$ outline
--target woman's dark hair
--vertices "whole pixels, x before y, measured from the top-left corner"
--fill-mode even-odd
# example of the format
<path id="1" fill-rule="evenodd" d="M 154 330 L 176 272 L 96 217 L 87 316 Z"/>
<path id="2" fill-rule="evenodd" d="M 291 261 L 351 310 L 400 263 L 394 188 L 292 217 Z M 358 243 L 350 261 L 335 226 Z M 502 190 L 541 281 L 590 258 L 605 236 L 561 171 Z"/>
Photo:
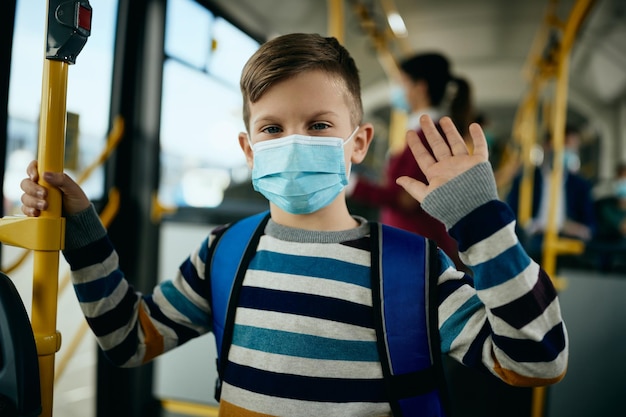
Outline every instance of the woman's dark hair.
<path id="1" fill-rule="evenodd" d="M 451 78 L 449 60 L 439 53 L 422 53 L 413 56 L 401 62 L 400 69 L 414 81 L 424 80 L 428 86 L 428 90 L 432 105 L 436 106 L 440 105 L 445 95 L 447 85 Z"/>
<path id="2" fill-rule="evenodd" d="M 475 121 L 474 111 L 471 100 L 471 88 L 466 79 L 456 77 L 451 80 L 454 82 L 456 90 L 450 104 L 450 116 L 455 123 L 461 134 L 465 135 L 468 130 L 469 124 Z"/>
<path id="3" fill-rule="evenodd" d="M 411 80 L 416 81 L 422 80 L 426 82 L 430 99 L 432 105 L 438 107 L 442 105 L 445 99 L 448 99 L 447 93 L 451 87 L 453 94 L 450 98 L 449 106 L 450 116 L 462 133 L 465 133 L 469 125 L 473 120 L 473 112 L 471 98 L 471 89 L 469 83 L 465 79 L 453 76 L 451 73 L 449 60 L 443 55 L 437 52 L 431 52 L 427 53 L 421 53 L 404 60 L 400 64 L 400 68 Z"/>

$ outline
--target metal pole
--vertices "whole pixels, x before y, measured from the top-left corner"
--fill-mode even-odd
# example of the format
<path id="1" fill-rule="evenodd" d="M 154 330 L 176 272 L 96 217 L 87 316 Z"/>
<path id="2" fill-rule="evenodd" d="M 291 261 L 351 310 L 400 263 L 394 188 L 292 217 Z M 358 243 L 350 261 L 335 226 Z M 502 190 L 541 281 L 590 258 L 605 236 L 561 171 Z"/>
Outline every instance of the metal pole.
<path id="1" fill-rule="evenodd" d="M 34 252 L 32 315 L 32 325 L 38 352 L 39 361 L 43 416 L 52 416 L 54 374 L 54 361 L 56 352 L 60 349 L 61 335 L 56 331 L 59 251 L 42 251 L 38 250 Z M 48 171 L 63 172 L 63 164 L 67 79 L 67 63 L 46 60 L 44 64 L 42 94 L 42 107 L 40 122 L 38 161 L 40 172 Z M 49 187 L 49 210 L 42 212 L 41 218 L 59 219 L 61 215 L 61 196 L 59 190 Z"/>
<path id="2" fill-rule="evenodd" d="M 567 101 L 569 81 L 569 56 L 575 37 L 579 30 L 584 19 L 588 14 L 596 0 L 578 0 L 573 7 L 565 26 L 557 56 L 556 88 L 554 100 L 554 109 L 552 139 L 554 150 L 554 163 L 550 181 L 551 188 L 548 219 L 544 240 L 543 255 L 543 268 L 555 281 L 555 287 L 558 289 L 563 287 L 562 279 L 556 278 L 557 256 L 561 254 L 573 254 L 582 253 L 584 246 L 584 242 L 573 239 L 560 238 L 556 229 L 556 202 L 563 197 L 560 193 L 563 176 L 563 163 L 562 159 L 567 109 Z M 531 413 L 532 417 L 540 417 L 544 416 L 546 397 L 546 387 L 536 387 L 533 392 L 533 396 Z"/>
<path id="3" fill-rule="evenodd" d="M 68 66 L 74 63 L 76 57 L 85 44 L 91 28 L 91 8 L 88 1 L 62 2 L 58 0 L 50 0 L 47 6 L 46 55 L 43 66 L 43 72 L 38 152 L 38 163 L 39 171 L 63 172 L 64 164 L 64 150 L 66 119 L 66 109 Z M 42 417 L 52 416 L 55 354 L 60 349 L 61 335 L 56 329 L 58 284 L 59 250 L 34 250 L 32 324 L 39 360 L 41 393 L 42 399 Z M 60 191 L 41 180 L 41 184 L 48 188 L 49 209 L 41 213 L 41 219 L 61 219 L 62 199 Z"/>

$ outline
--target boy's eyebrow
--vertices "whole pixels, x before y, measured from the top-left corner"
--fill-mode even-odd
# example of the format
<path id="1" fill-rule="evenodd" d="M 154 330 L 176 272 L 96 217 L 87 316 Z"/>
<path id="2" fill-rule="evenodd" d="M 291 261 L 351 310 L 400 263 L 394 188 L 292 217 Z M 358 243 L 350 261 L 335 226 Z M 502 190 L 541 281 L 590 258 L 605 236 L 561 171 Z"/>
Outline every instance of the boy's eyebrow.
<path id="1" fill-rule="evenodd" d="M 337 112 L 330 110 L 322 110 L 306 116 L 305 119 L 313 121 L 314 120 L 323 119 L 332 117 L 336 118 L 340 116 Z M 269 114 L 266 115 L 262 114 L 250 121 L 255 126 L 261 123 L 275 123 L 280 122 L 281 116 L 276 116 Z"/>

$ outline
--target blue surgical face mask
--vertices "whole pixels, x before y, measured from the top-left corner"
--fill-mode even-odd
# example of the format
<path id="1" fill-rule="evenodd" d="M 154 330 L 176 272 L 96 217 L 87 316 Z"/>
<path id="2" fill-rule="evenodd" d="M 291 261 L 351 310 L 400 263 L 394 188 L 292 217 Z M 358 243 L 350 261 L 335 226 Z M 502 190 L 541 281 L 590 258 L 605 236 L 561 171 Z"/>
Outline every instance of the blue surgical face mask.
<path id="1" fill-rule="evenodd" d="M 253 145 L 254 159 L 252 174 L 253 188 L 283 210 L 293 214 L 307 214 L 312 213 L 330 204 L 339 194 L 348 183 L 344 155 L 344 145 L 350 141 L 358 128 L 345 140 L 334 137 L 313 137 L 301 135 L 291 135 L 286 137 L 259 142 Z"/>
<path id="2" fill-rule="evenodd" d="M 565 149 L 563 153 L 564 162 L 564 167 L 567 171 L 572 172 L 579 172 L 581 163 L 578 154 L 574 151 L 569 149 Z"/>
<path id="3" fill-rule="evenodd" d="M 615 193 L 618 198 L 626 198 L 626 179 L 619 179 L 615 184 Z"/>
<path id="4" fill-rule="evenodd" d="M 391 91 L 390 99 L 392 108 L 403 111 L 407 113 L 411 113 L 411 107 L 406 97 L 405 91 L 402 87 L 398 86 L 392 86 Z"/>

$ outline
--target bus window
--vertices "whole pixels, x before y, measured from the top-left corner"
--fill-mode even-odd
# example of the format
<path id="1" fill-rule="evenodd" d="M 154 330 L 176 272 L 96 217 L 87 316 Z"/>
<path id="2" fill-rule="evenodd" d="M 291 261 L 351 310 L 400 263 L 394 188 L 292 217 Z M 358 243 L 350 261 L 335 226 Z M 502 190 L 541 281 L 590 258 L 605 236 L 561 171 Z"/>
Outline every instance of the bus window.
<path id="1" fill-rule="evenodd" d="M 170 206 L 215 207 L 222 203 L 225 190 L 248 180 L 249 176 L 245 159 L 238 145 L 237 134 L 245 129 L 242 119 L 242 104 L 239 86 L 239 76 L 245 62 L 260 44 L 223 18 L 212 13 L 192 0 L 176 0 L 168 2 L 165 35 L 165 45 L 166 59 L 164 63 L 160 138 L 161 142 L 161 176 L 159 198 L 162 204 Z"/>
<path id="2" fill-rule="evenodd" d="M 8 215 L 19 213 L 21 190 L 19 186 L 29 161 L 37 157 L 38 137 L 42 74 L 45 43 L 46 1 L 17 0 L 9 90 L 6 169 L 3 187 L 5 199 L 4 213 Z M 91 37 L 77 59 L 76 65 L 70 66 L 68 73 L 67 109 L 69 115 L 68 132 L 75 132 L 71 137 L 72 142 L 66 145 L 66 167 L 70 174 L 79 172 L 94 161 L 104 147 L 108 133 L 115 30 L 117 11 L 117 1 L 98 2 L 94 8 Z M 103 169 L 100 168 L 82 185 L 91 199 L 102 198 L 104 190 Z"/>

